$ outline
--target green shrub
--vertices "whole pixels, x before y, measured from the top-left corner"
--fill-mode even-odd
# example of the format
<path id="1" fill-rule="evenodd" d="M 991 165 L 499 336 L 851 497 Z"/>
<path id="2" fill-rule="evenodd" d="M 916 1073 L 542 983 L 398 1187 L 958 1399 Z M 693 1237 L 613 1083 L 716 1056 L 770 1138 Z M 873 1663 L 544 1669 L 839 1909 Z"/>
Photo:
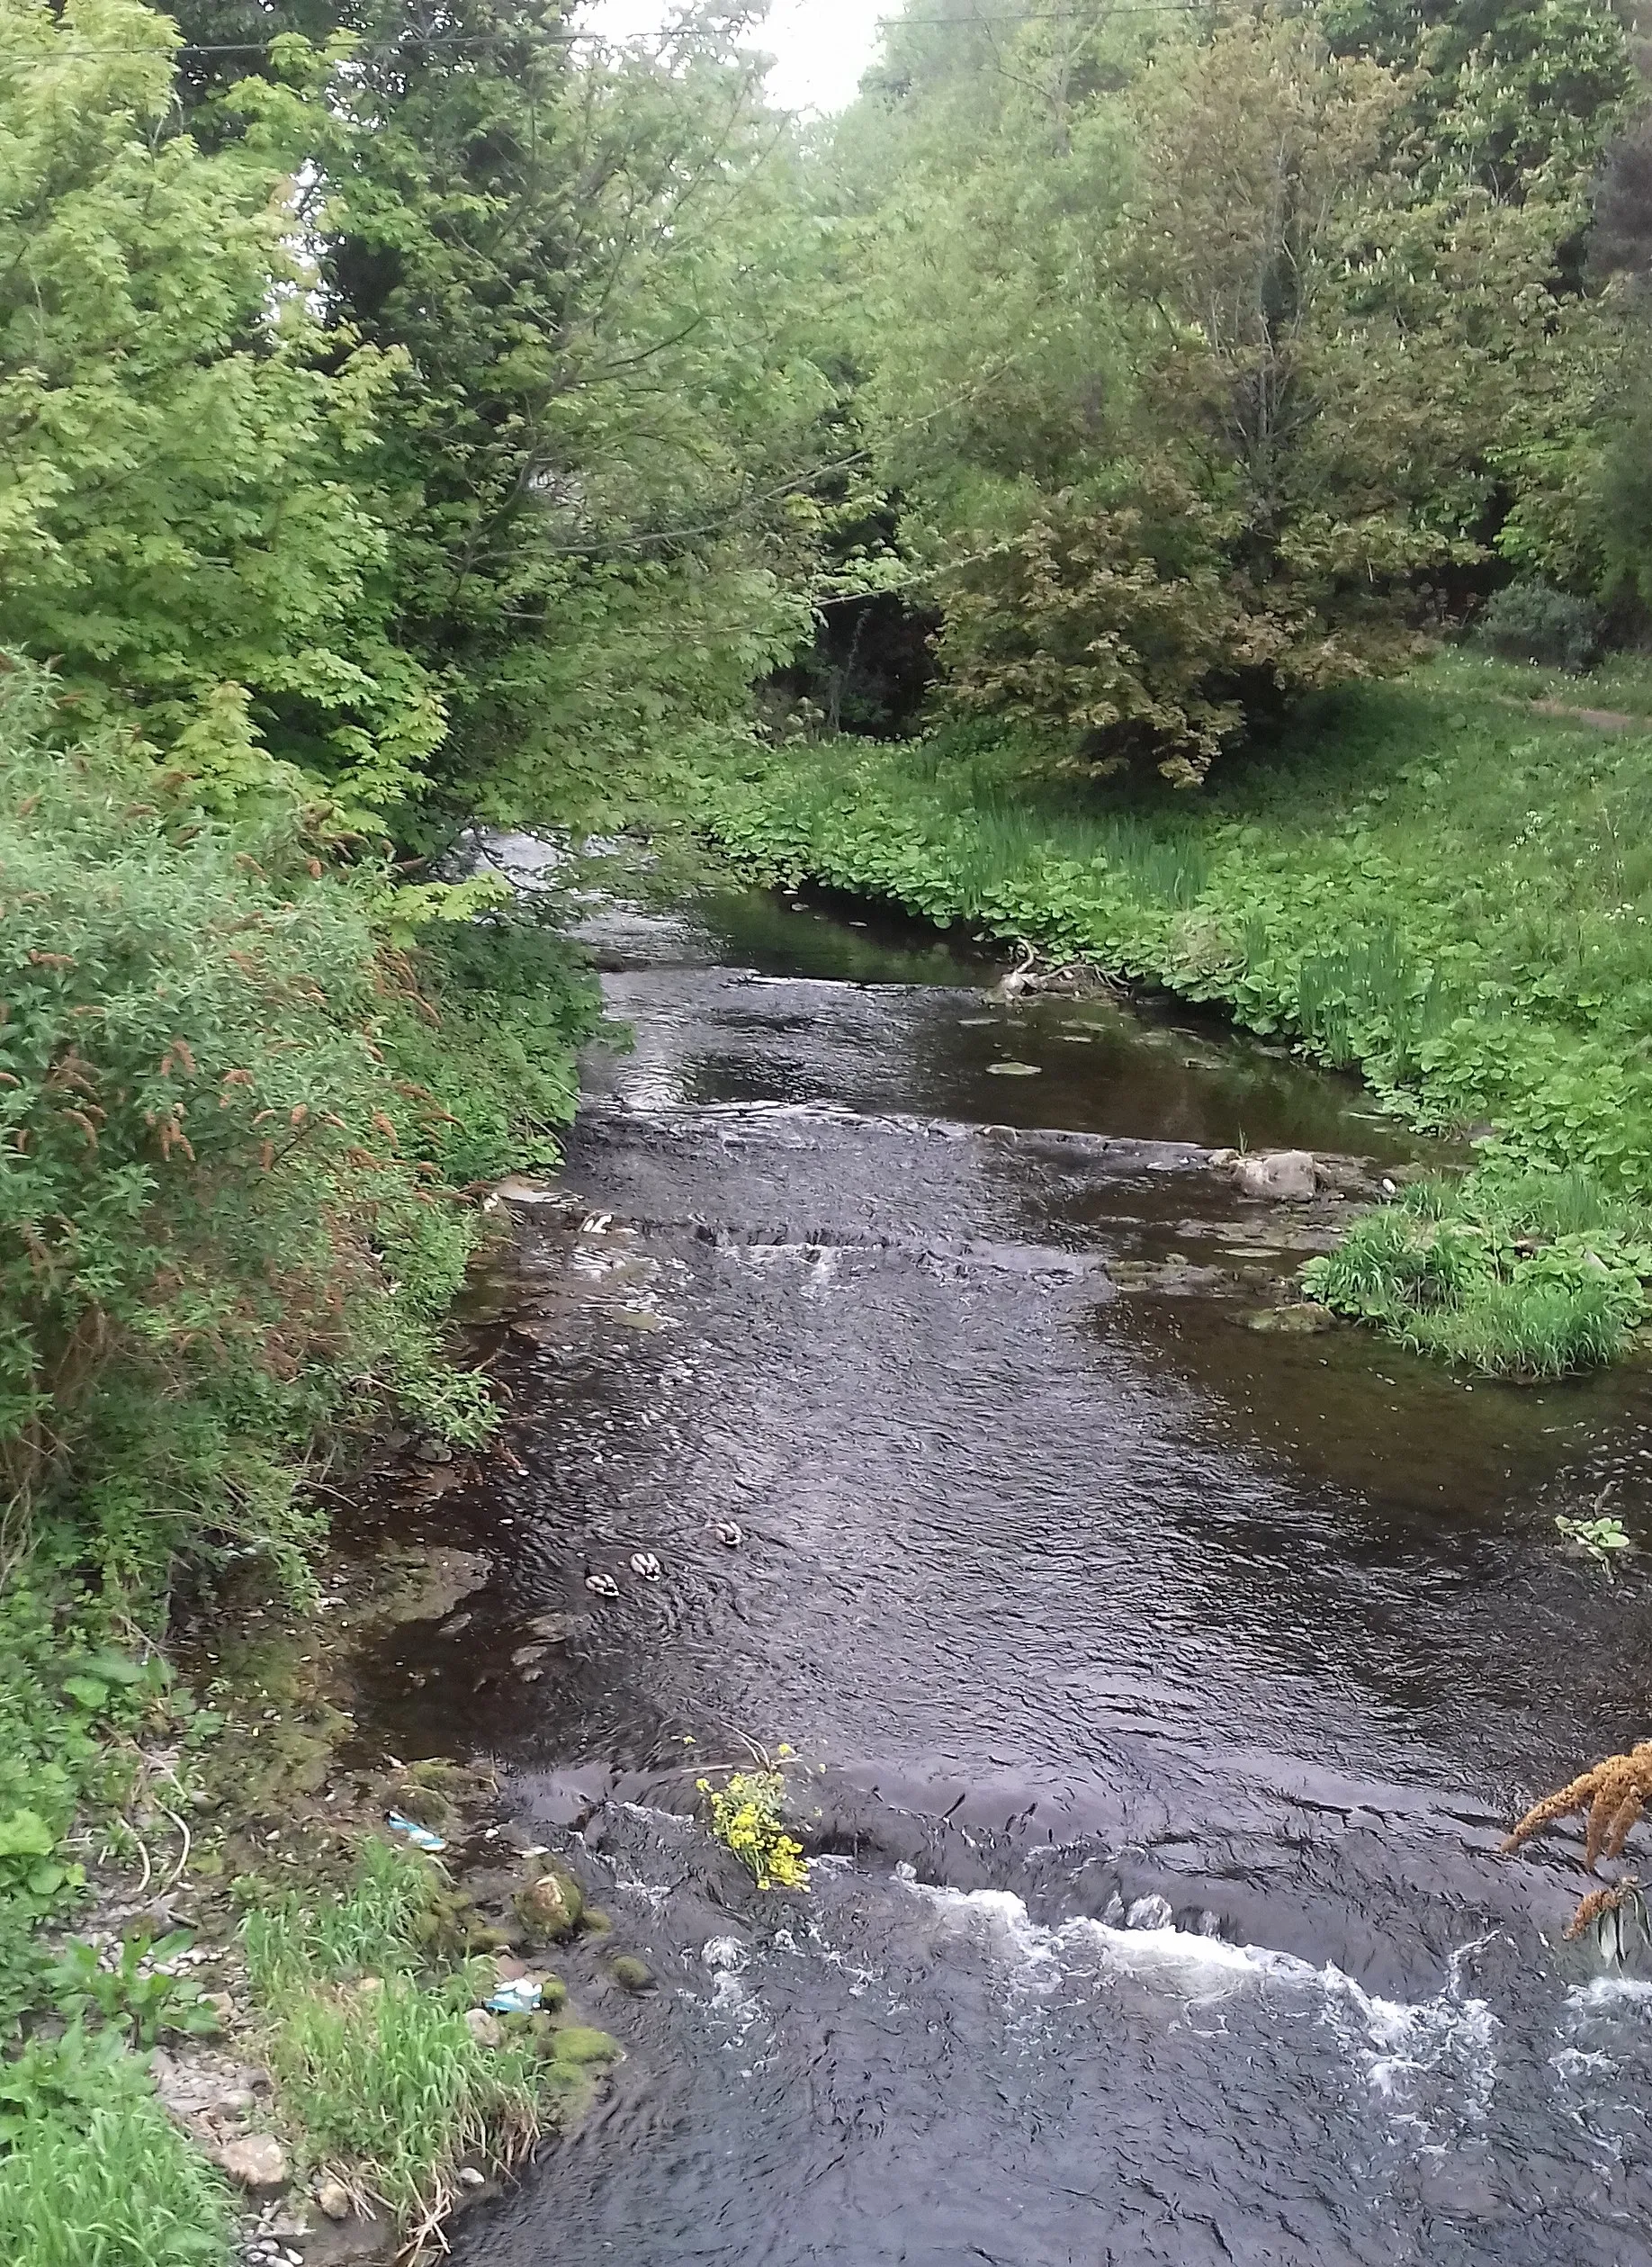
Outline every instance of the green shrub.
<path id="1" fill-rule="evenodd" d="M 425 1087 L 439 1108 L 427 1123 L 424 1146 L 447 1180 L 461 1186 L 513 1170 L 554 1164 L 561 1153 L 556 1132 L 570 1121 L 578 1101 L 577 1049 L 597 1024 L 601 997 L 584 956 L 561 934 L 524 913 L 497 910 L 474 923 L 432 925 L 421 933 L 418 963 L 419 1006 L 405 1002 L 391 1008 L 387 1032 L 399 1069 Z"/>
<path id="2" fill-rule="evenodd" d="M 1504 659 L 1556 668 L 1576 674 L 1586 670 L 1599 653 L 1603 624 L 1599 609 L 1591 602 L 1560 590 L 1537 578 L 1520 578 L 1491 597 L 1474 623 L 1475 643 Z"/>
<path id="3" fill-rule="evenodd" d="M 240 831 L 202 820 L 148 765 L 105 742 L 61 743 L 48 679 L 18 667 L 0 676 L 0 1481 L 14 1534 L 31 1514 L 69 1524 L 76 1548 L 125 1584 L 148 1580 L 175 1549 L 237 1545 L 271 1551 L 294 1578 L 312 1525 L 294 1504 L 290 1462 L 319 1428 L 376 1394 L 394 1395 L 432 1424 L 476 1439 L 489 1422 L 482 1390 L 440 1359 L 438 1320 L 463 1270 L 472 1230 L 418 1154 L 439 1113 L 386 1050 L 385 1026 L 412 981 L 374 933 L 376 877 L 328 872 L 302 844 L 302 814 L 287 808 Z"/>

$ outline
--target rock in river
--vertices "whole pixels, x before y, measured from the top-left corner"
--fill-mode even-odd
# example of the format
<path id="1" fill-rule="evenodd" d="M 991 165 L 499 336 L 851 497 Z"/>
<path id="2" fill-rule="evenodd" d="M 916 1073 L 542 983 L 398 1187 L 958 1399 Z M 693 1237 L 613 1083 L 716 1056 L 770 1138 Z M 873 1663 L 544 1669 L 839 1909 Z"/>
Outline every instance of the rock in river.
<path id="1" fill-rule="evenodd" d="M 1220 1149 L 1211 1154 L 1211 1164 L 1227 1168 L 1239 1190 L 1246 1195 L 1279 1201 L 1306 1201 L 1315 1195 L 1318 1179 L 1315 1157 L 1305 1150 L 1288 1150 L 1252 1155 Z"/>

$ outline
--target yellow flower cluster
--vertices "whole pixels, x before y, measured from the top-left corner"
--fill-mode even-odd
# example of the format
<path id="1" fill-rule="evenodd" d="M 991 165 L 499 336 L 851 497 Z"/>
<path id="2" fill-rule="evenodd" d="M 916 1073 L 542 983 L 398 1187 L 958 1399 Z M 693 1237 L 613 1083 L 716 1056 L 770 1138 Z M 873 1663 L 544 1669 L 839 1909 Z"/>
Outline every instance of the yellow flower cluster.
<path id="1" fill-rule="evenodd" d="M 778 1771 L 734 1772 L 721 1789 L 703 1778 L 696 1783 L 708 1799 L 711 1831 L 750 1872 L 759 1888 L 807 1888 L 809 1869 L 799 1842 L 785 1831 L 781 1814 L 786 1786 Z"/>

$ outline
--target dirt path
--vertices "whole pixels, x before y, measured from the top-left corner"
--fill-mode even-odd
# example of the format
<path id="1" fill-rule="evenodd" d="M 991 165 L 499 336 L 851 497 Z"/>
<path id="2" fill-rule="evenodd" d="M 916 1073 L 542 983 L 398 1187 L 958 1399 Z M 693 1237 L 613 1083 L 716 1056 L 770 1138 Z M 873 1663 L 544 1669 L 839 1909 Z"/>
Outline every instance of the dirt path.
<path id="1" fill-rule="evenodd" d="M 1523 699 L 1512 696 L 1495 696 L 1501 705 L 1543 715 L 1582 724 L 1595 729 L 1616 732 L 1630 731 L 1652 733 L 1652 718 L 1637 716 L 1627 713 L 1571 705 L 1549 698 Z"/>

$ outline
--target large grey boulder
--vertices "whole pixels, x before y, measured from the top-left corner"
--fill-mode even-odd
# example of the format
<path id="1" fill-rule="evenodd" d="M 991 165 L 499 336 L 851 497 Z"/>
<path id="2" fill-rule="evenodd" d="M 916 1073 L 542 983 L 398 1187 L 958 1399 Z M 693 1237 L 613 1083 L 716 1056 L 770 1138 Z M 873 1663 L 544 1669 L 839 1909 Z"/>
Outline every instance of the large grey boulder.
<path id="1" fill-rule="evenodd" d="M 1212 1153 L 1211 1163 L 1227 1169 L 1239 1191 L 1245 1195 L 1277 1201 L 1306 1201 L 1315 1195 L 1319 1179 L 1313 1154 L 1299 1149 L 1252 1154 L 1222 1150 Z"/>

